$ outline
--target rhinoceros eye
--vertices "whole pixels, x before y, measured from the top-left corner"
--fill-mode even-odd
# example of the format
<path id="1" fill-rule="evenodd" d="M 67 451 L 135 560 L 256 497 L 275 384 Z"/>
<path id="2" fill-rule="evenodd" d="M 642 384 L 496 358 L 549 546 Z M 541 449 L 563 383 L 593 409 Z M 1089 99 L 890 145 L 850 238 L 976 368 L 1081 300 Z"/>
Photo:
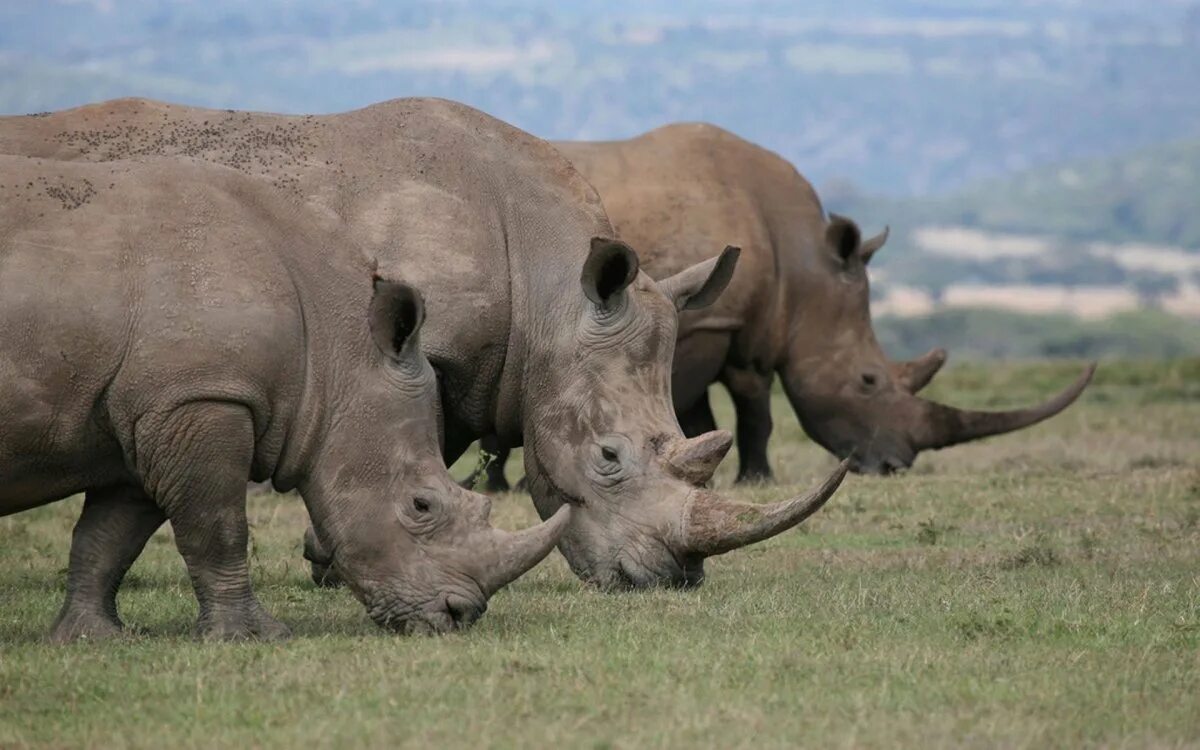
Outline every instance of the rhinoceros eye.
<path id="1" fill-rule="evenodd" d="M 601 448 L 601 456 L 607 461 L 614 463 L 618 462 L 619 458 L 617 451 L 610 447 L 605 446 Z"/>
<path id="2" fill-rule="evenodd" d="M 429 500 L 419 497 L 414 497 L 412 502 L 414 510 L 422 514 L 428 513 L 431 509 L 431 504 Z"/>

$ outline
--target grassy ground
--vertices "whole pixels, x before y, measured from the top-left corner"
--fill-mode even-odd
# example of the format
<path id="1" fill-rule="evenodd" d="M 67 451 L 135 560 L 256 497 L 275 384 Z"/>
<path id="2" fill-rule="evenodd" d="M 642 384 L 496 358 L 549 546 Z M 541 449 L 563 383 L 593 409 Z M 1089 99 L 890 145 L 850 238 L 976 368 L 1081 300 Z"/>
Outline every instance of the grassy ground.
<path id="1" fill-rule="evenodd" d="M 499 746 L 655 747 L 660 746 L 1200 746 L 1200 360 L 1169 364 L 1105 365 L 1081 404 L 1051 422 L 1025 432 L 921 457 L 913 472 L 895 479 L 850 478 L 834 501 L 802 530 L 709 562 L 709 580 L 699 591 L 604 594 L 580 586 L 557 555 L 493 599 L 489 614 L 470 632 L 436 639 L 392 637 L 377 630 L 345 591 L 320 591 L 310 586 L 298 551 L 304 511 L 294 497 L 259 496 L 251 501 L 255 582 L 264 603 L 298 633 L 283 645 L 210 645 L 189 639 L 195 604 L 167 530 L 155 536 L 120 598 L 125 619 L 151 634 L 122 642 L 51 647 L 41 640 L 61 601 L 69 537 L 78 500 L 0 520 L 0 746 Z M 930 392 L 960 406 L 1001 406 L 1032 400 L 1071 380 L 1075 366 L 1043 365 L 954 367 Z M 806 485 L 831 462 L 802 435 L 780 398 L 772 457 L 786 487 Z M 498 523 L 515 528 L 534 520 L 529 499 L 512 495 L 496 501 Z M 785 491 L 779 487 L 737 491 L 766 501 Z M 730 424 L 728 402 L 720 398 L 722 423 Z M 718 477 L 728 487 L 733 458 Z"/>

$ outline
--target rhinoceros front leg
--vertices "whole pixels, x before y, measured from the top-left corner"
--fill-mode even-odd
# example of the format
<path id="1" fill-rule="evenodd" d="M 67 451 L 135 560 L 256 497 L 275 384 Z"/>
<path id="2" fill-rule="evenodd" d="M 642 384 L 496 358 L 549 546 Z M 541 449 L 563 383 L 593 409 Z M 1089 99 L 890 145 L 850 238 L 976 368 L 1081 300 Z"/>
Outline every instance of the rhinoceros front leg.
<path id="1" fill-rule="evenodd" d="M 312 579 L 317 586 L 330 588 L 339 587 L 344 583 L 338 574 L 332 567 L 332 557 L 321 543 L 311 523 L 306 530 L 303 542 L 303 556 L 311 565 L 311 573 Z"/>
<path id="2" fill-rule="evenodd" d="M 116 594 L 123 579 L 149 539 L 165 520 L 165 514 L 139 487 L 124 485 L 87 491 L 83 511 L 73 533 L 68 574 L 66 600 L 51 629 L 50 640 L 59 644 L 81 639 L 95 640 L 117 635 L 124 629 L 116 608 Z"/>
<path id="3" fill-rule="evenodd" d="M 148 491 L 172 524 L 179 552 L 183 557 L 199 604 L 198 635 L 204 639 L 235 640 L 252 638 L 275 639 L 290 635 L 288 628 L 268 614 L 251 591 L 247 554 L 246 484 L 254 448 L 253 423 L 246 408 L 238 404 L 196 402 L 177 408 L 162 420 L 142 419 L 137 428 L 138 464 Z"/>
<path id="4" fill-rule="evenodd" d="M 689 438 L 698 436 L 716 430 L 717 426 L 711 407 L 707 390 L 705 390 L 693 405 L 677 414 L 683 433 Z"/>
<path id="5" fill-rule="evenodd" d="M 773 375 L 745 369 L 726 367 L 720 378 L 730 393 L 736 413 L 736 433 L 739 461 L 737 483 L 770 481 L 773 477 L 767 453 L 768 442 L 773 428 L 770 405 Z"/>

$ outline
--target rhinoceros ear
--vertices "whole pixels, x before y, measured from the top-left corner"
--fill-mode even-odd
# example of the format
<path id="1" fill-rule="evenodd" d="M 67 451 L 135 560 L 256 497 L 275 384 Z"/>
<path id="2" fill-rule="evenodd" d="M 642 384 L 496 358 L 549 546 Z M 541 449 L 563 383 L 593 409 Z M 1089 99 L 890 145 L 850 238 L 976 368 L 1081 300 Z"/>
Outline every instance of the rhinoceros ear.
<path id="1" fill-rule="evenodd" d="M 825 236 L 827 246 L 836 253 L 839 259 L 845 263 L 861 246 L 861 233 L 856 223 L 847 217 L 831 213 L 827 224 Z"/>
<path id="2" fill-rule="evenodd" d="M 595 237 L 591 241 L 591 248 L 581 274 L 581 284 L 586 297 L 600 307 L 607 310 L 617 307 L 622 300 L 625 290 L 636 278 L 639 268 L 638 255 L 627 245 L 619 240 Z"/>
<path id="3" fill-rule="evenodd" d="M 376 276 L 374 280 L 374 293 L 370 304 L 369 323 L 373 340 L 383 354 L 398 363 L 405 363 L 421 356 L 418 341 L 418 333 L 426 315 L 422 296 L 415 288 L 405 283 L 387 280 Z"/>
<path id="4" fill-rule="evenodd" d="M 864 265 L 868 264 L 873 255 L 886 243 L 890 233 L 890 227 L 886 225 L 881 233 L 873 237 L 863 241 L 860 247 L 860 255 Z"/>
<path id="5" fill-rule="evenodd" d="M 711 305 L 725 289 L 732 278 L 741 249 L 734 246 L 727 246 L 718 257 L 697 264 L 659 282 L 660 289 L 674 301 L 677 310 L 698 309 Z"/>

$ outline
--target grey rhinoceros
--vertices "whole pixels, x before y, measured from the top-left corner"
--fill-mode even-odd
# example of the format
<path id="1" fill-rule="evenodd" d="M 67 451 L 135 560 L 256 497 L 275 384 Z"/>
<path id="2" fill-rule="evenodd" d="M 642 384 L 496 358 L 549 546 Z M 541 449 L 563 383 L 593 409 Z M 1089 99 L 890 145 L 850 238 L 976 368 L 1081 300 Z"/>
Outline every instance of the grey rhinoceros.
<path id="1" fill-rule="evenodd" d="M 468 107 L 439 99 L 402 99 L 330 116 L 293 116 L 210 110 L 132 99 L 107 102 L 42 116 L 0 118 L 0 152 L 100 162 L 138 155 L 188 156 L 213 161 L 260 178 L 313 214 L 324 227 L 343 230 L 385 277 L 400 273 L 425 292 L 431 313 L 422 344 L 440 378 L 444 457 L 450 462 L 482 435 L 496 433 L 508 444 L 525 444 L 525 471 L 538 513 L 546 519 L 565 503 L 575 506 L 559 547 L 577 576 L 602 585 L 694 585 L 703 578 L 703 559 L 771 536 L 804 520 L 834 492 L 847 468 L 839 465 L 812 493 L 767 506 L 726 501 L 704 486 L 732 443 L 730 434 L 716 431 L 685 439 L 671 404 L 671 375 L 678 311 L 709 306 L 729 281 L 738 254 L 732 249 L 655 281 L 641 269 L 633 248 L 618 240 L 595 190 L 552 145 Z"/>
<path id="2" fill-rule="evenodd" d="M 1056 414 L 1072 403 L 1089 383 L 1095 366 L 1088 366 L 1075 383 L 1038 407 L 996 413 L 961 410 L 915 396 L 945 361 L 945 351 L 935 350 L 913 362 L 890 362 L 877 343 L 870 319 L 867 262 L 886 240 L 887 232 L 865 240 L 853 220 L 825 214 L 813 187 L 784 158 L 706 123 L 669 125 L 629 140 L 614 142 L 560 142 L 555 144 L 599 191 L 620 238 L 641 249 L 644 268 L 663 276 L 690 265 L 714 241 L 737 243 L 743 252 L 730 286 L 713 307 L 681 315 L 672 390 L 684 432 L 696 435 L 716 428 L 707 397 L 708 384 L 719 381 L 729 390 L 736 410 L 741 479 L 770 477 L 766 448 L 772 425 L 768 397 L 776 372 L 806 434 L 835 455 L 851 458 L 853 470 L 882 474 L 910 466 L 919 452 L 1024 428 Z"/>
<path id="3" fill-rule="evenodd" d="M 0 515 L 15 513 L 83 492 L 87 499 L 71 545 L 67 600 L 51 634 L 55 640 L 112 635 L 121 629 L 114 597 L 123 577 L 155 529 L 169 519 L 200 604 L 198 633 L 209 638 L 278 637 L 288 630 L 264 610 L 251 591 L 247 565 L 246 481 L 270 479 L 279 490 L 298 489 L 338 571 L 378 624 L 402 630 L 442 631 L 469 624 L 485 610 L 487 597 L 551 552 L 568 522 L 569 509 L 525 532 L 509 533 L 488 526 L 489 499 L 458 487 L 446 470 L 437 447 L 436 376 L 417 343 L 425 312 L 421 295 L 386 272 L 379 277 L 345 238 L 322 229 L 267 185 L 226 168 L 171 158 L 144 163 L 76 164 L 0 155 Z"/>

